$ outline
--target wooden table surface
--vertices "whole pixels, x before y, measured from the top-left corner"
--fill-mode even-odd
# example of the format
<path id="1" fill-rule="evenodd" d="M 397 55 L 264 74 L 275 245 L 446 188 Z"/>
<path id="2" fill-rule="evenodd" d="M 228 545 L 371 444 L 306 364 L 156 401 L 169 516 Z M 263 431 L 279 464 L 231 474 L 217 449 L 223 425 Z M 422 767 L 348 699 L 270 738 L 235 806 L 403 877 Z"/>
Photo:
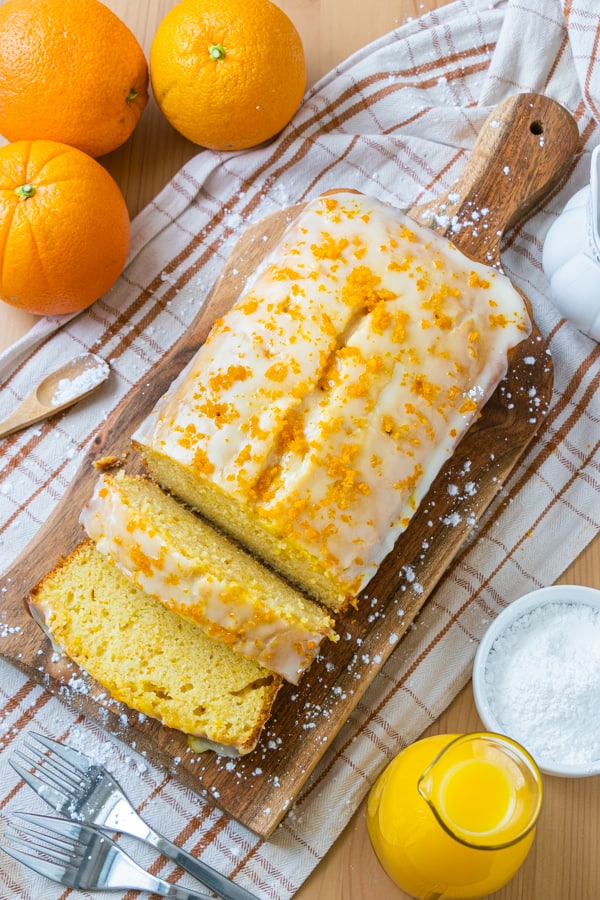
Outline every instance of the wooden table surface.
<path id="1" fill-rule="evenodd" d="M 494 895 L 495 900 L 594 900 L 600 896 L 600 778 L 564 779 L 545 777 L 545 802 L 534 846 L 523 867 L 506 887 Z M 358 0 L 275 0 L 293 20 L 301 34 L 306 52 L 310 84 L 359 47 L 425 11 L 444 5 L 449 0 L 378 0 L 374 4 Z M 136 215 L 199 148 L 179 136 L 168 124 L 151 100 L 135 133 L 126 145 L 101 160 L 118 182 L 126 198 L 131 217 Z M 371 848 L 365 827 L 364 802 L 342 835 L 296 896 L 301 900 L 403 900 L 409 896 L 397 888 L 383 872 Z M 123 0 L 104 0 L 132 29 L 147 53 L 157 24 L 177 0 L 146 0 L 134 3 Z M 481 728 L 469 684 L 426 734 L 471 731 Z M 560 581 L 600 587 L 600 537 L 564 573 Z M 0 303 L 0 351 L 27 331 L 36 318 Z"/>

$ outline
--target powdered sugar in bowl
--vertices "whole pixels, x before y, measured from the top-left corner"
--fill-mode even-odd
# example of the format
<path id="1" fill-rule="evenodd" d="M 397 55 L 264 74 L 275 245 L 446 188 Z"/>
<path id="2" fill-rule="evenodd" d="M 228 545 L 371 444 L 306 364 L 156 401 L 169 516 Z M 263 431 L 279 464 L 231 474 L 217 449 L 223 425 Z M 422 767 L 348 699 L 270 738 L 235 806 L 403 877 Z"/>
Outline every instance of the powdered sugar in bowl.
<path id="1" fill-rule="evenodd" d="M 476 706 L 486 729 L 510 736 L 527 749 L 543 772 L 564 777 L 581 777 L 600 773 L 600 591 L 582 586 L 556 585 L 529 593 L 516 600 L 496 618 L 482 639 L 475 658 L 473 673 L 473 689 Z"/>

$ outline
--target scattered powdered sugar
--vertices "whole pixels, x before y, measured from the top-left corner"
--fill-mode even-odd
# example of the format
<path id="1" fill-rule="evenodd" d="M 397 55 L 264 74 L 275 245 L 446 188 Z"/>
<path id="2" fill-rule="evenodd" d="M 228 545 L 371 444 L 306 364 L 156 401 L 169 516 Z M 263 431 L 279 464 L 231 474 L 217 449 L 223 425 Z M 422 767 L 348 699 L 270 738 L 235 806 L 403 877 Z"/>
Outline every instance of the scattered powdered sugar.
<path id="1" fill-rule="evenodd" d="M 485 677 L 492 711 L 507 734 L 522 744 L 539 763 L 586 764 L 600 759 L 600 611 L 588 605 L 556 602 L 535 609 L 524 615 L 495 640 L 487 662 Z"/>

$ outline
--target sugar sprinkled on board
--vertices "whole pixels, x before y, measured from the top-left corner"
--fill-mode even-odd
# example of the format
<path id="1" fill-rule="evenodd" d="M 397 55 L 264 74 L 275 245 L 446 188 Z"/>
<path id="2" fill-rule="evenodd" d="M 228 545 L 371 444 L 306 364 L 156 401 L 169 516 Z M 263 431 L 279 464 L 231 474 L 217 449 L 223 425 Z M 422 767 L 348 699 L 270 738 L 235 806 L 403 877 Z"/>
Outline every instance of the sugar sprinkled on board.
<path id="1" fill-rule="evenodd" d="M 492 647 L 486 666 L 486 682 L 491 708 L 506 733 L 522 744 L 538 761 L 568 764 L 586 764 L 600 759 L 600 611 L 588 605 L 556 602 L 534 609 L 522 616 L 497 638 Z"/>

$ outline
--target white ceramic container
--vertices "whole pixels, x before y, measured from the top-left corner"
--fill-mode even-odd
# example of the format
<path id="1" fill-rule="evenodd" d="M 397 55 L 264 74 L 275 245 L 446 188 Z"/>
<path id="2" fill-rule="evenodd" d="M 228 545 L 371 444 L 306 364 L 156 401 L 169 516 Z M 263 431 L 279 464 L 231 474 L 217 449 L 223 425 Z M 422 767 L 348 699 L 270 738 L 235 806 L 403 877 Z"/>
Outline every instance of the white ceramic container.
<path id="1" fill-rule="evenodd" d="M 543 248 L 543 270 L 550 284 L 552 299 L 561 315 L 573 323 L 578 329 L 596 340 L 600 340 L 600 147 L 596 147 L 591 159 L 590 184 L 576 193 L 568 202 L 547 233 Z"/>
<path id="2" fill-rule="evenodd" d="M 534 758 L 540 770 L 548 774 L 566 777 L 582 777 L 600 773 L 600 591 L 588 587 L 572 585 L 557 585 L 530 592 L 510 604 L 490 625 L 479 646 L 473 666 L 473 688 L 476 707 L 486 729 L 509 736 L 523 745 Z"/>

